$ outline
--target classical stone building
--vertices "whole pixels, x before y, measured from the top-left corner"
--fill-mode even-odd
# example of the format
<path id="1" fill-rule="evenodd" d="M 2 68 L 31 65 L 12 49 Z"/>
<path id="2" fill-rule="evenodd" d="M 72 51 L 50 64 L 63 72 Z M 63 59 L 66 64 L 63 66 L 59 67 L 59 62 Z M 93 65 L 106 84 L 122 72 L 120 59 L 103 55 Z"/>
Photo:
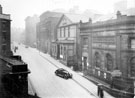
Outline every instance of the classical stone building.
<path id="1" fill-rule="evenodd" d="M 107 21 L 101 21 L 93 23 L 91 21 L 84 23 L 80 23 L 80 30 L 82 54 L 82 67 L 85 74 L 88 74 L 93 76 L 101 80 L 110 84 L 112 84 L 112 81 L 114 81 L 114 87 L 120 90 L 124 90 L 129 93 L 134 93 L 134 89 L 135 85 L 134 86 L 135 70 L 135 22 L 135 16 L 129 16 L 123 15 L 118 11 L 115 19 L 105 20 Z"/>

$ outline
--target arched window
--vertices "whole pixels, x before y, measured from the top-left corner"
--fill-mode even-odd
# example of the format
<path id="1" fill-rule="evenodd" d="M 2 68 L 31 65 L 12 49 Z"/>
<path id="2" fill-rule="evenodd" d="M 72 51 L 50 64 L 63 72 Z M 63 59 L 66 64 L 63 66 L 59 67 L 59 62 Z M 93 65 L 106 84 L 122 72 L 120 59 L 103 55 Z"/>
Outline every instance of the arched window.
<path id="1" fill-rule="evenodd" d="M 113 68 L 113 56 L 112 58 L 111 54 L 107 53 L 106 56 L 106 65 L 105 66 L 108 71 L 111 71 Z"/>
<path id="2" fill-rule="evenodd" d="M 94 62 L 95 64 L 94 65 L 99 68 L 100 68 L 101 64 L 101 57 L 99 53 L 97 52 L 95 52 L 94 58 Z"/>
<path id="3" fill-rule="evenodd" d="M 132 77 L 135 76 L 135 57 L 133 57 L 132 59 L 131 57 L 130 64 L 131 68 L 130 69 L 131 75 Z"/>

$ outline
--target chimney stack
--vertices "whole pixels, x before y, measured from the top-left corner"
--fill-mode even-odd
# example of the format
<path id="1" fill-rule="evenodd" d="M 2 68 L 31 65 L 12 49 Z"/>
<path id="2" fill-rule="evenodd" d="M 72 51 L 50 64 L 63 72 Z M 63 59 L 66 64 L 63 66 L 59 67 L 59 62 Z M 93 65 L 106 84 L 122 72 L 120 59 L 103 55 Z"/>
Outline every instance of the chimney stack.
<path id="1" fill-rule="evenodd" d="M 117 19 L 121 18 L 122 15 L 120 11 L 117 11 Z"/>
<path id="2" fill-rule="evenodd" d="M 2 6 L 0 4 L 0 14 L 2 14 Z"/>

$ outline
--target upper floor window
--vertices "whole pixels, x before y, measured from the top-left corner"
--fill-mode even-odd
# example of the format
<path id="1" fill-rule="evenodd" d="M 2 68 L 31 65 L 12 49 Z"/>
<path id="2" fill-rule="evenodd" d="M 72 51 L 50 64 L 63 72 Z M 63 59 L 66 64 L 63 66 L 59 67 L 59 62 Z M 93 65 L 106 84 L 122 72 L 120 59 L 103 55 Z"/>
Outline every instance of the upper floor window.
<path id="1" fill-rule="evenodd" d="M 65 37 L 68 37 L 68 27 L 66 27 L 65 30 Z"/>
<path id="2" fill-rule="evenodd" d="M 88 38 L 83 38 L 83 45 L 88 45 Z"/>
<path id="3" fill-rule="evenodd" d="M 68 27 L 68 37 L 70 37 L 70 27 Z"/>
<path id="4" fill-rule="evenodd" d="M 67 37 L 66 36 L 65 32 L 66 34 L 65 29 L 65 27 L 64 29 L 63 27 L 64 31 L 63 34 L 64 32 L 63 37 Z"/>
<path id="5" fill-rule="evenodd" d="M 61 37 L 64 37 L 64 28 L 61 28 Z"/>
<path id="6" fill-rule="evenodd" d="M 4 55 L 6 51 L 6 45 L 4 44 L 3 43 L 2 48 L 1 50 Z"/>
<path id="7" fill-rule="evenodd" d="M 75 37 L 76 33 L 76 26 L 70 26 L 70 37 Z"/>
<path id="8" fill-rule="evenodd" d="M 135 49 L 135 39 L 131 39 L 131 49 Z"/>
<path id="9" fill-rule="evenodd" d="M 95 67 L 100 68 L 101 66 L 101 55 L 97 52 L 95 52 L 94 57 L 94 63 Z"/>
<path id="10" fill-rule="evenodd" d="M 108 71 L 111 71 L 113 67 L 113 56 L 112 58 L 111 54 L 107 53 L 106 56 L 106 67 Z"/>
<path id="11" fill-rule="evenodd" d="M 6 42 L 7 39 L 6 32 L 2 32 L 2 42 Z"/>

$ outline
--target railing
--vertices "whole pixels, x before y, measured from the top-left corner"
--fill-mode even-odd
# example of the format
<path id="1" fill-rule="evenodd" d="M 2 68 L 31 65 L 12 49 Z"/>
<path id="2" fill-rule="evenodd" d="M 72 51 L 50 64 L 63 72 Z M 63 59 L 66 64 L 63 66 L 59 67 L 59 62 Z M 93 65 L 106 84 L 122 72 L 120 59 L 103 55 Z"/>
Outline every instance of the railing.
<path id="1" fill-rule="evenodd" d="M 88 68 L 90 69 L 89 72 L 90 75 L 100 80 L 105 82 L 106 83 L 111 84 L 109 85 L 113 88 L 111 89 L 117 89 L 118 91 L 122 91 L 128 93 L 132 93 L 133 95 L 134 91 L 134 83 L 133 85 L 134 81 L 134 80 L 130 78 L 126 77 L 121 77 L 123 76 L 119 77 L 112 77 L 111 72 L 109 72 L 96 68 Z"/>

